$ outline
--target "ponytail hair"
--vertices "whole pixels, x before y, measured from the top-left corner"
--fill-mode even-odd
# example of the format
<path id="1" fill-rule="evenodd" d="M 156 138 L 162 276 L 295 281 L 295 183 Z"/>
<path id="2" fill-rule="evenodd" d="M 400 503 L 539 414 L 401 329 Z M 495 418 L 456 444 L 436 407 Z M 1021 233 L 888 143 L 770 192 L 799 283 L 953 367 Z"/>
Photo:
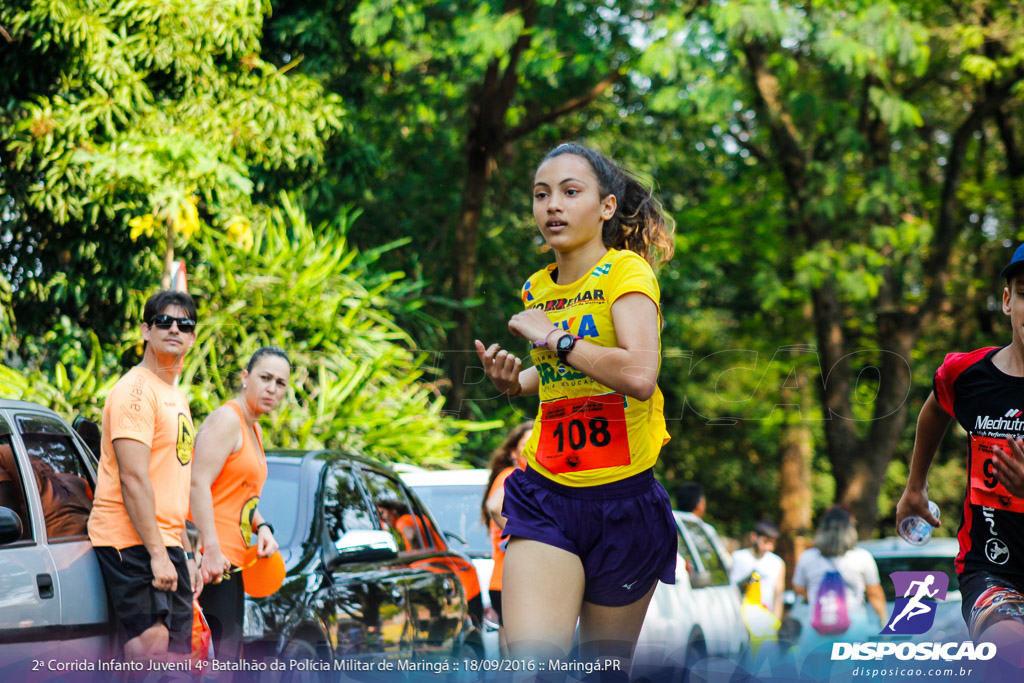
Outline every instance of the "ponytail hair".
<path id="1" fill-rule="evenodd" d="M 543 161 L 566 154 L 571 154 L 584 158 L 590 165 L 598 181 L 601 199 L 613 194 L 617 201 L 616 211 L 612 218 L 604 222 L 602 232 L 603 243 L 606 247 L 632 251 L 642 257 L 652 266 L 668 261 L 674 253 L 674 220 L 666 214 L 660 202 L 653 194 L 653 190 L 632 173 L 617 165 L 601 153 L 576 143 L 563 143 L 549 152 Z"/>

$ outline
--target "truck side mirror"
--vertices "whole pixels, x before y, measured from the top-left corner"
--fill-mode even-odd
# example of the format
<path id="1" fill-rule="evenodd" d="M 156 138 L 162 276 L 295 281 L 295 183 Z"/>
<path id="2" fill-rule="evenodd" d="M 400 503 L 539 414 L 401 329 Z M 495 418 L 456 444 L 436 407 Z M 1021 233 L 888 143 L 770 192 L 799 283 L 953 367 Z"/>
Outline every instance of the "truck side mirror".
<path id="1" fill-rule="evenodd" d="M 21 520 L 17 513 L 12 509 L 4 507 L 0 507 L 0 545 L 4 545 L 18 541 L 21 538 L 23 529 Z"/>

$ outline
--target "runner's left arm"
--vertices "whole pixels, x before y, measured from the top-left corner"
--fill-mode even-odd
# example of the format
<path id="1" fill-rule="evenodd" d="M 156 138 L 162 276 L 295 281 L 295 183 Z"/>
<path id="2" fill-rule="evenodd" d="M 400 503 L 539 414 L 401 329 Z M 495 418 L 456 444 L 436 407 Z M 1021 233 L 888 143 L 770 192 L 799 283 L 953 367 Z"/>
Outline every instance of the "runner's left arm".
<path id="1" fill-rule="evenodd" d="M 616 299 L 611 311 L 618 347 L 607 347 L 579 339 L 567 358 L 573 368 L 613 390 L 644 402 L 655 394 L 659 365 L 659 329 L 660 323 L 657 305 L 649 296 L 638 292 L 629 292 Z M 509 330 L 528 340 L 546 339 L 550 334 L 550 343 L 554 344 L 560 335 L 552 334 L 552 330 L 559 330 L 543 311 L 535 308 L 515 314 L 509 321 Z"/>
<path id="2" fill-rule="evenodd" d="M 486 506 L 489 516 L 500 529 L 503 529 L 507 521 L 505 517 L 501 514 L 503 508 L 504 494 L 504 487 L 501 486 L 487 499 Z"/>
<path id="3" fill-rule="evenodd" d="M 188 568 L 191 585 L 194 598 L 198 598 L 201 593 L 204 583 L 201 578 L 201 574 L 194 558 L 194 555 L 200 551 L 192 546 L 187 531 L 183 529 L 180 535 L 183 549 L 187 553 L 192 553 L 194 559 L 187 559 L 186 562 Z"/>

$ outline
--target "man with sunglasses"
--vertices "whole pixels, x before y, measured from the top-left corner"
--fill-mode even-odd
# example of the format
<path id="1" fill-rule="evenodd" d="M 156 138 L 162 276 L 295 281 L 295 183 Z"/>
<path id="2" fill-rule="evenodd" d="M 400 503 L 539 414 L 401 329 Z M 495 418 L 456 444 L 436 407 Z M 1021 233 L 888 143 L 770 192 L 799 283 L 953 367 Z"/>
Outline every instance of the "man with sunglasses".
<path id="1" fill-rule="evenodd" d="M 185 529 L 188 510 L 194 429 L 187 400 L 174 384 L 182 359 L 195 342 L 196 308 L 188 293 L 162 290 L 146 301 L 141 331 L 144 344 L 143 360 L 122 377 L 108 395 L 103 411 L 101 456 L 94 502 L 88 525 L 89 536 L 95 548 L 112 608 L 118 642 L 128 660 L 182 660 L 190 654 L 193 590 L 197 588 L 197 574 Z"/>

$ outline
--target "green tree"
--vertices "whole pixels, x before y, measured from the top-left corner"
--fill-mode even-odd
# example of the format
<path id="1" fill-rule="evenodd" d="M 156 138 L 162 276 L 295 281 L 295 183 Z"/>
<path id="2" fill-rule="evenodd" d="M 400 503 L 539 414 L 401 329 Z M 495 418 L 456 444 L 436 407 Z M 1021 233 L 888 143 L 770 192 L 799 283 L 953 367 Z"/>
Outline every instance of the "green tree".
<path id="1" fill-rule="evenodd" d="M 266 199 L 296 178 L 315 177 L 327 141 L 343 132 L 341 102 L 308 78 L 271 65 L 260 58 L 260 37 L 269 2 L 198 0 L 171 5 L 153 0 L 54 1 L 16 0 L 0 5 L 0 21 L 11 40 L 0 40 L 0 238 L 0 269 L 12 285 L 14 312 L 26 338 L 57 328 L 94 331 L 105 344 L 120 337 L 126 320 L 138 320 L 142 295 L 173 254 L 203 231 L 225 232 L 242 242 L 251 238 L 250 227 L 267 219 Z M 88 345 L 83 331 L 77 343 Z"/>
<path id="2" fill-rule="evenodd" d="M 982 259 L 992 282 L 991 256 L 1019 231 L 1020 184 L 1015 180 L 1021 75 L 1020 18 L 1012 3 L 992 2 L 963 7 L 938 3 L 840 2 L 814 6 L 756 1 L 705 5 L 693 18 L 666 17 L 662 29 L 679 36 L 679 50 L 653 55 L 647 66 L 662 80 L 649 101 L 653 112 L 685 121 L 676 151 L 714 169 L 694 195 L 715 202 L 703 208 L 686 207 L 706 222 L 680 221 L 696 234 L 690 245 L 722 268 L 705 300 L 735 291 L 734 316 L 759 308 L 755 320 L 779 323 L 763 328 L 779 344 L 813 344 L 819 360 L 816 387 L 825 451 L 836 484 L 835 499 L 854 508 L 864 535 L 875 528 L 879 493 L 891 460 L 905 440 L 912 373 L 923 332 L 945 324 L 951 292 Z M 765 234 L 758 222 L 776 223 L 776 235 Z"/>
<path id="3" fill-rule="evenodd" d="M 415 304 L 423 283 L 406 279 L 401 272 L 385 271 L 379 264 L 380 255 L 397 244 L 366 252 L 355 251 L 345 238 L 354 216 L 344 211 L 335 224 L 314 227 L 286 196 L 268 221 L 256 227 L 251 244 L 239 245 L 217 232 L 203 235 L 194 244 L 191 290 L 198 304 L 197 343 L 186 357 L 180 381 L 197 423 L 223 402 L 237 394 L 237 375 L 257 348 L 271 343 L 287 350 L 294 365 L 288 398 L 266 422 L 267 442 L 277 448 L 335 448 L 388 460 L 449 467 L 458 464 L 459 448 L 469 431 L 490 430 L 501 422 L 459 422 L 442 413 L 443 400 L 433 381 L 429 359 L 395 321 L 394 310 Z M 99 423 L 105 397 L 124 371 L 93 335 L 88 361 L 83 367 L 56 362 L 53 369 L 0 367 L 0 397 L 31 400 L 53 408 L 70 418 L 78 412 Z M 142 350 L 136 321 L 121 346 L 134 347 L 125 356 L 136 359 Z"/>
<path id="4" fill-rule="evenodd" d="M 301 55 L 321 82 L 363 104 L 357 125 L 372 171 L 357 190 L 375 231 L 356 240 L 412 236 L 410 248 L 401 254 L 411 272 L 420 273 L 432 284 L 434 314 L 451 319 L 445 338 L 435 335 L 450 382 L 449 409 L 464 415 L 481 413 L 468 398 L 479 398 L 467 384 L 467 368 L 475 364 L 473 336 L 502 331 L 501 313 L 534 263 L 535 245 L 529 225 L 528 182 L 541 150 L 561 140 L 551 125 L 620 89 L 632 87 L 622 77 L 651 42 L 644 28 L 667 2 L 582 2 L 566 5 L 547 0 L 511 0 L 499 3 L 400 3 L 365 0 L 342 5 L 281 2 L 268 27 L 268 51 L 281 63 Z M 500 235 L 501 248 L 490 248 Z"/>
<path id="5" fill-rule="evenodd" d="M 399 243 L 360 253 L 346 239 L 355 216 L 346 210 L 333 225 L 310 226 L 304 214 L 286 196 L 265 225 L 258 229 L 252 246 L 238 246 L 215 234 L 206 235 L 199 245 L 193 281 L 201 318 L 196 346 L 186 358 L 181 382 L 190 388 L 193 413 L 199 420 L 237 392 L 236 376 L 257 348 L 270 344 L 282 347 L 291 355 L 293 370 L 290 396 L 274 415 L 267 441 L 277 447 L 305 448 L 332 447 L 395 461 L 452 466 L 467 430 L 490 430 L 501 423 L 463 423 L 450 419 L 442 413 L 443 400 L 434 383 L 429 359 L 395 320 L 396 308 L 417 305 L 422 283 L 380 267 L 380 254 L 403 245 Z"/>

